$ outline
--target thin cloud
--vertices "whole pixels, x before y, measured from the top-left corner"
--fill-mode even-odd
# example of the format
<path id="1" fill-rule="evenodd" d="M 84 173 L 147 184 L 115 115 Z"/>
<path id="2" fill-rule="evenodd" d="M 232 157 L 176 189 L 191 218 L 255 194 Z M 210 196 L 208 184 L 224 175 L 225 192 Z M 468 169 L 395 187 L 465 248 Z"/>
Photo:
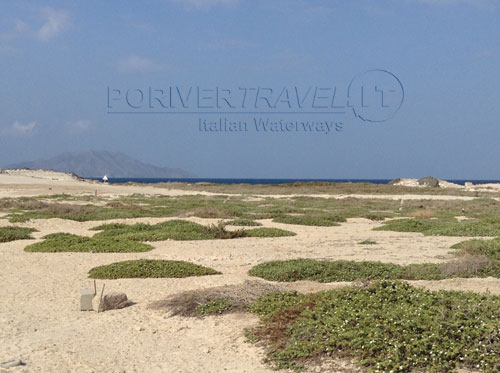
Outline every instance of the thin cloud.
<path id="1" fill-rule="evenodd" d="M 74 121 L 68 122 L 66 123 L 66 127 L 69 133 L 73 133 L 72 134 L 85 132 L 91 129 L 92 125 L 92 121 L 88 120 L 76 120 L 78 121 Z"/>
<path id="2" fill-rule="evenodd" d="M 15 49 L 11 46 L 11 42 L 26 33 L 27 27 L 26 23 L 20 20 L 15 20 L 13 27 L 9 30 L 4 32 L 0 32 L 0 51 L 9 51 Z"/>
<path id="3" fill-rule="evenodd" d="M 123 72 L 129 73 L 138 72 L 142 73 L 149 72 L 154 72 L 158 71 L 163 70 L 163 66 L 147 58 L 142 57 L 134 55 L 124 58 L 119 61 L 119 70 Z"/>
<path id="4" fill-rule="evenodd" d="M 50 8 L 43 8 L 41 11 L 42 16 L 45 21 L 42 26 L 37 33 L 37 38 L 42 41 L 48 41 L 60 34 L 67 29 L 70 25 L 70 14 L 66 10 Z"/>
<path id="5" fill-rule="evenodd" d="M 37 125 L 36 121 L 33 121 L 26 124 L 22 124 L 21 122 L 17 121 L 15 121 L 12 125 L 10 129 L 11 134 L 24 135 L 28 135 L 34 132 L 37 127 Z"/>
<path id="6" fill-rule="evenodd" d="M 23 21 L 19 20 L 15 20 L 14 22 L 14 26 L 8 31 L 0 33 L 0 40 L 3 41 L 9 41 L 14 39 L 23 34 L 27 27 L 25 23 Z"/>

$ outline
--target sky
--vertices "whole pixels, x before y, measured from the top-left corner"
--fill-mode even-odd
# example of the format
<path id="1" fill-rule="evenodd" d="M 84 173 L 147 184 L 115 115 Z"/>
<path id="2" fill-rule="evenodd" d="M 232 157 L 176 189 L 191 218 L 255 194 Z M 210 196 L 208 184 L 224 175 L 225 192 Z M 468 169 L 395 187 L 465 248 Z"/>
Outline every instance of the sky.
<path id="1" fill-rule="evenodd" d="M 0 0 L 0 165 L 49 157 L 65 152 L 91 149 L 121 152 L 145 162 L 161 166 L 183 168 L 203 178 L 341 178 L 383 179 L 431 176 L 448 179 L 500 179 L 500 2 L 494 0 L 147 0 L 136 2 L 86 0 L 26 1 Z M 213 122 L 233 121 L 232 130 L 216 131 Z M 295 93 L 310 90 L 301 108 L 293 99 Z M 174 92 L 172 96 L 153 96 L 151 106 L 147 95 L 150 89 L 154 92 Z M 228 101 L 213 104 L 217 86 Z M 261 120 L 280 124 L 258 127 Z M 249 94 L 247 103 L 240 102 L 243 91 Z M 179 100 L 192 89 L 187 103 Z M 173 97 L 174 105 L 162 105 Z M 340 113 L 331 106 L 345 107 Z"/>

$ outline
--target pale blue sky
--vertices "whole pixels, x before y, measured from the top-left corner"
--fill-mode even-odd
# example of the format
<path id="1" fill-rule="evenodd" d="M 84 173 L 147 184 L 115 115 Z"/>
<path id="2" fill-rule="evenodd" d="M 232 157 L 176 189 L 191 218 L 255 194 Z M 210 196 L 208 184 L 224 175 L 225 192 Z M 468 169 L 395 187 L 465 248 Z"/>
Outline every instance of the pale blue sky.
<path id="1" fill-rule="evenodd" d="M 89 149 L 120 151 L 155 165 L 184 168 L 202 177 L 295 178 L 381 178 L 434 176 L 451 179 L 500 179 L 500 3 L 495 0 L 149 0 L 138 2 L 108 1 L 0 1 L 0 165 L 54 155 L 67 151 Z M 399 112 L 389 121 L 378 124 L 363 123 L 352 116 L 337 117 L 317 115 L 312 119 L 343 121 L 343 131 L 329 133 L 258 133 L 254 130 L 240 133 L 199 132 L 197 115 L 113 115 L 107 113 L 106 87 L 221 86 L 310 86 L 330 84 L 346 88 L 353 76 L 369 69 L 384 69 L 396 74 L 404 86 L 405 100 Z M 310 120 L 308 116 L 288 114 L 277 118 L 288 120 Z M 253 115 L 239 116 L 230 119 L 252 121 Z"/>

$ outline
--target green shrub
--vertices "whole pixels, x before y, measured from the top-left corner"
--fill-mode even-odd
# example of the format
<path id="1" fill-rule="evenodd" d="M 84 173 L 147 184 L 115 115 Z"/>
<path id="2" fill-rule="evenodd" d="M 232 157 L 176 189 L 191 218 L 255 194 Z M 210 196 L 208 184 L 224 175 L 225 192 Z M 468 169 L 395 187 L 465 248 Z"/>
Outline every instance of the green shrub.
<path id="1" fill-rule="evenodd" d="M 207 227 L 192 222 L 180 220 L 174 220 L 154 225 L 142 224 L 127 225 L 123 224 L 104 224 L 91 229 L 101 231 L 92 237 L 85 237 L 64 233 L 51 234 L 44 237 L 44 241 L 27 246 L 24 251 L 33 252 L 91 252 L 95 253 L 116 252 L 143 252 L 153 250 L 152 246 L 142 243 L 172 239 L 177 240 L 195 240 L 228 239 L 246 237 L 278 237 L 295 235 L 294 233 L 274 228 L 259 228 L 255 229 L 230 231 L 226 230 L 223 223 Z"/>
<path id="2" fill-rule="evenodd" d="M 263 278 L 270 281 L 291 282 L 303 280 L 308 280 L 322 282 L 351 281 L 362 279 L 388 279 L 401 278 L 404 273 L 403 267 L 393 264 L 389 264 L 377 262 L 334 261 L 332 262 L 309 259 L 296 259 L 284 261 L 274 261 L 263 263 L 253 267 L 249 272 L 249 275 Z"/>
<path id="3" fill-rule="evenodd" d="M 231 300 L 223 298 L 220 298 L 204 304 L 200 304 L 196 309 L 196 314 L 199 316 L 204 316 L 221 314 L 227 311 L 231 308 L 232 304 Z"/>
<path id="4" fill-rule="evenodd" d="M 127 239 L 110 237 L 84 237 L 66 233 L 56 233 L 45 236 L 44 241 L 33 244 L 26 247 L 24 251 L 31 252 L 45 252 L 49 253 L 62 252 L 82 252 L 105 253 L 119 253 L 142 252 L 150 251 L 154 248 L 149 245 Z"/>
<path id="5" fill-rule="evenodd" d="M 392 214 L 382 213 L 370 213 L 372 212 L 365 214 L 363 217 L 370 220 L 377 221 L 382 221 L 386 219 L 387 218 L 392 217 Z"/>
<path id="6" fill-rule="evenodd" d="M 342 216 L 336 215 L 315 216 L 307 215 L 300 216 L 290 215 L 283 215 L 274 218 L 273 221 L 279 223 L 300 225 L 315 226 L 338 226 L 340 222 L 345 222 L 346 218 Z"/>
<path id="7" fill-rule="evenodd" d="M 379 281 L 369 286 L 360 288 L 350 287 L 306 295 L 292 294 L 264 296 L 250 308 L 263 319 L 259 326 L 245 333 L 268 348 L 268 358 L 280 368 L 300 370 L 306 360 L 337 355 L 354 357 L 358 364 L 372 371 L 395 372 L 425 371 L 430 372 L 450 372 L 459 367 L 472 367 L 487 372 L 500 371 L 500 297 L 469 292 L 447 291 L 433 292 L 396 281 Z"/>
<path id="8" fill-rule="evenodd" d="M 377 244 L 377 242 L 373 240 L 369 239 L 359 242 L 359 244 L 364 245 L 372 245 Z"/>
<path id="9" fill-rule="evenodd" d="M 489 259 L 500 261 L 500 237 L 498 237 L 490 240 L 486 240 L 476 239 L 466 241 L 453 245 L 452 248 L 459 250 L 459 254 L 466 255 L 486 255 Z"/>
<path id="10" fill-rule="evenodd" d="M 207 227 L 196 223 L 182 220 L 171 220 L 166 222 L 154 225 L 140 224 L 129 225 L 119 224 L 107 224 L 92 228 L 95 230 L 102 230 L 94 237 L 116 237 L 139 241 L 158 241 L 170 239 L 177 240 L 198 240 L 221 239 L 230 239 L 248 237 L 277 237 L 295 235 L 294 233 L 274 228 L 259 228 L 246 230 L 241 229 L 230 231 L 225 228 L 225 223 L 220 221 Z"/>
<path id="11" fill-rule="evenodd" d="M 157 241 L 161 241 L 169 239 L 178 240 L 205 240 L 215 238 L 212 230 L 202 225 L 193 222 L 182 220 L 172 220 L 153 225 L 139 223 L 131 225 L 119 224 L 107 224 L 92 228 L 95 230 L 103 230 L 94 237 L 117 237 L 137 241 L 147 241 L 152 242 Z"/>
<path id="12" fill-rule="evenodd" d="M 32 239 L 31 233 L 38 231 L 36 229 L 19 227 L 11 226 L 6 227 L 0 227 L 0 243 L 9 242 L 17 240 Z"/>
<path id="13" fill-rule="evenodd" d="M 238 226 L 262 226 L 262 224 L 253 220 L 244 218 L 240 218 L 228 222 L 226 223 L 227 225 Z"/>
<path id="14" fill-rule="evenodd" d="M 297 234 L 296 233 L 276 228 L 258 228 L 254 229 L 251 229 L 245 230 L 245 237 L 260 237 L 264 238 L 269 237 L 279 237 L 294 236 Z"/>
<path id="15" fill-rule="evenodd" d="M 305 296 L 295 291 L 282 292 L 276 291 L 261 296 L 256 302 L 252 303 L 249 307 L 250 312 L 258 315 L 261 319 L 266 321 L 271 319 L 279 312 L 285 309 L 289 309 L 296 306 L 301 306 L 306 298 Z"/>
<path id="16" fill-rule="evenodd" d="M 420 218 L 410 219 L 397 219 L 386 222 L 383 226 L 375 228 L 374 230 L 381 230 L 403 232 L 419 232 L 425 235 L 461 236 L 496 236 L 500 235 L 500 222 L 495 219 L 484 218 L 477 220 L 468 220 L 458 221 L 455 219 L 424 219 Z"/>
<path id="17" fill-rule="evenodd" d="M 181 278 L 193 276 L 199 276 L 220 274 L 220 272 L 214 270 L 203 266 L 183 261 L 159 260 L 153 260 L 142 259 L 136 260 L 124 261 L 102 266 L 96 267 L 89 271 L 89 277 L 97 279 L 139 278 Z"/>
<path id="18" fill-rule="evenodd" d="M 250 269 L 249 275 L 259 277 L 270 281 L 289 282 L 307 280 L 327 283 L 332 282 L 367 280 L 395 279 L 416 280 L 439 280 L 447 278 L 464 277 L 485 277 L 492 276 L 500 278 L 500 265 L 494 261 L 490 261 L 487 257 L 483 259 L 473 256 L 454 261 L 438 264 L 429 263 L 421 264 L 411 264 L 405 266 L 389 263 L 362 261 L 325 261 L 310 259 L 298 259 L 283 261 L 273 261 L 260 264 Z"/>

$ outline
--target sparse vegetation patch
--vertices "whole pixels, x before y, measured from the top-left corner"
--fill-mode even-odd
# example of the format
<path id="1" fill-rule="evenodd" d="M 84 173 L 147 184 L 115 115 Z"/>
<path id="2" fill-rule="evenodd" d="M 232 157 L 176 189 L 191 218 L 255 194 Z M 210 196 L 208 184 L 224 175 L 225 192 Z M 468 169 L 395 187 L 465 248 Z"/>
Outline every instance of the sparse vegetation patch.
<path id="1" fill-rule="evenodd" d="M 342 216 L 333 215 L 317 216 L 312 216 L 306 215 L 302 216 L 288 215 L 282 215 L 284 216 L 279 216 L 273 219 L 274 222 L 289 224 L 303 225 L 312 226 L 339 226 L 341 222 L 345 222 L 346 218 Z"/>
<path id="2" fill-rule="evenodd" d="M 290 282 L 305 280 L 327 283 L 332 282 L 367 280 L 395 279 L 416 280 L 439 280 L 447 278 L 464 277 L 486 277 L 491 276 L 500 278 L 500 263 L 485 256 L 481 257 L 475 256 L 466 256 L 454 261 L 438 264 L 429 263 L 421 264 L 400 265 L 389 263 L 363 261 L 325 261 L 310 259 L 296 259 L 284 261 L 274 261 L 263 263 L 253 267 L 248 274 L 258 277 L 271 281 Z"/>
<path id="3" fill-rule="evenodd" d="M 219 271 L 199 265 L 183 261 L 159 260 L 153 260 L 142 259 L 119 262 L 94 268 L 89 271 L 89 277 L 97 279 L 139 278 L 181 278 L 195 276 L 200 276 L 220 274 Z"/>
<path id="4" fill-rule="evenodd" d="M 262 224 L 254 220 L 242 218 L 240 218 L 228 222 L 226 223 L 227 225 L 238 226 L 262 226 Z"/>
<path id="5" fill-rule="evenodd" d="M 36 229 L 20 227 L 12 226 L 8 226 L 6 227 L 0 227 L 0 243 L 15 241 L 16 240 L 33 239 L 31 233 L 36 232 Z"/>
<path id="6" fill-rule="evenodd" d="M 377 244 L 377 242 L 373 240 L 369 239 L 367 239 L 365 240 L 360 242 L 359 244 L 364 245 L 373 245 Z"/>
<path id="7" fill-rule="evenodd" d="M 144 252 L 152 250 L 152 246 L 139 242 L 123 238 L 101 237 L 84 237 L 66 233 L 56 233 L 45 236 L 44 241 L 33 244 L 26 247 L 24 251 L 31 252 L 44 252 L 48 253 L 65 252 L 80 252 L 103 253 L 119 253 Z"/>
<path id="8" fill-rule="evenodd" d="M 305 361 L 324 356 L 343 356 L 354 357 L 359 364 L 375 372 L 408 372 L 415 371 L 448 372 L 460 367 L 467 367 L 488 372 L 500 371 L 500 297 L 467 292 L 449 291 L 432 292 L 421 288 L 415 288 L 404 282 L 383 280 L 364 287 L 350 287 L 307 295 L 292 293 L 275 293 L 264 295 L 250 309 L 262 318 L 261 325 L 246 333 L 250 340 L 266 347 L 269 359 L 278 367 L 300 371 Z"/>
<path id="9" fill-rule="evenodd" d="M 399 219 L 388 221 L 382 226 L 374 229 L 381 230 L 403 232 L 419 232 L 425 235 L 461 236 L 500 236 L 500 217 L 492 217 L 486 216 L 477 219 L 458 221 L 455 219 L 427 219 L 423 218 L 407 219 Z"/>

